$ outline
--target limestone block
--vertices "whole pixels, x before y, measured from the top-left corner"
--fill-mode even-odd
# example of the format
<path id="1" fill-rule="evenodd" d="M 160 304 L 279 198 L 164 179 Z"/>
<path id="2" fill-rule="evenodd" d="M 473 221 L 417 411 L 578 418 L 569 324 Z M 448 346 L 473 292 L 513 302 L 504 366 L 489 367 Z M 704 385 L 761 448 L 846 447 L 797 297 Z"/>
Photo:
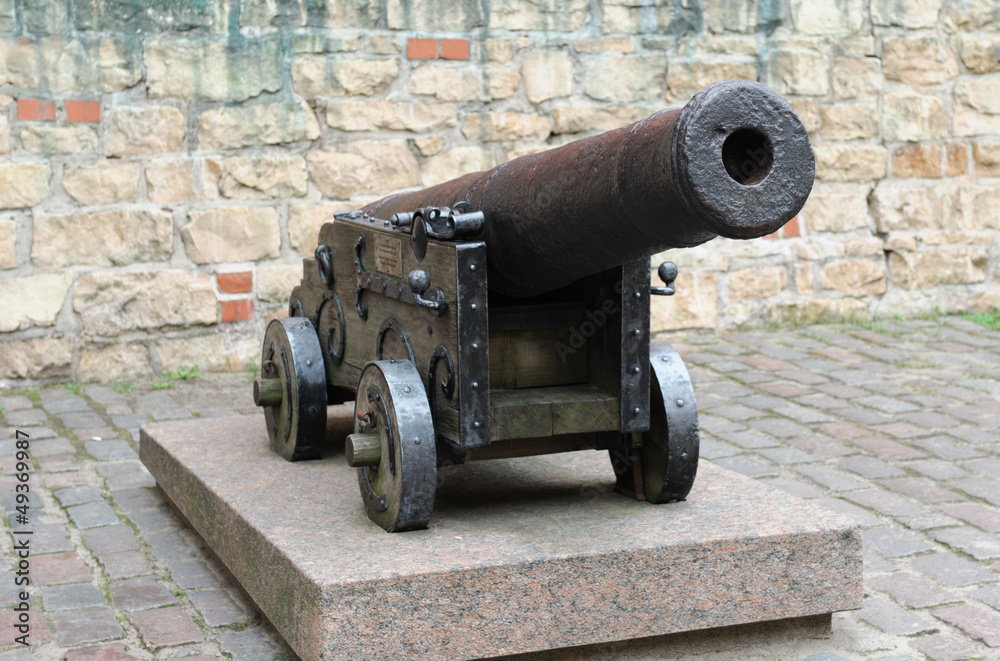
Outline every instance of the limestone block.
<path id="1" fill-rule="evenodd" d="M 995 229 L 1000 229 L 1000 186 L 982 185 L 968 185 L 960 187 L 958 194 L 958 205 L 961 216 L 961 227 L 971 229 L 982 229 L 986 228 Z"/>
<path id="2" fill-rule="evenodd" d="M 488 79 L 489 93 L 491 98 L 495 100 L 508 98 L 516 93 L 522 78 L 521 74 L 496 68 L 490 68 L 486 70 L 486 75 Z"/>
<path id="3" fill-rule="evenodd" d="M 5 32 L 13 31 L 16 25 L 16 19 L 15 4 L 14 0 L 0 0 L 0 31 Z"/>
<path id="4" fill-rule="evenodd" d="M 993 290 L 979 293 L 972 297 L 969 302 L 969 312 L 992 312 L 1000 308 L 1000 291 Z"/>
<path id="5" fill-rule="evenodd" d="M 182 113 L 174 107 L 149 106 L 147 107 L 129 107 L 117 108 L 111 112 L 105 136 L 105 153 L 110 156 L 147 155 L 177 151 L 181 149 L 184 137 L 184 119 Z"/>
<path id="6" fill-rule="evenodd" d="M 308 177 L 304 159 L 298 156 L 284 155 L 268 155 L 266 156 L 243 156 L 227 158 L 225 162 L 226 173 L 221 184 L 222 194 L 226 197 L 238 199 L 255 199 L 301 197 L 305 196 L 308 190 Z"/>
<path id="7" fill-rule="evenodd" d="M 878 182 L 871 198 L 871 208 L 879 233 L 887 233 L 893 231 L 942 227 L 946 219 L 943 215 L 943 205 L 944 195 L 939 188 L 931 186 L 916 186 L 887 181 Z"/>
<path id="8" fill-rule="evenodd" d="M 136 202 L 137 191 L 141 168 L 139 163 L 124 161 L 103 161 L 92 167 L 65 167 L 63 174 L 63 187 L 67 194 L 82 205 L 110 204 L 120 202 Z"/>
<path id="9" fill-rule="evenodd" d="M 0 287 L 0 308 L 3 312 L 0 316 L 0 332 L 9 332 L 35 327 L 48 327 L 54 325 L 57 316 L 62 307 L 73 279 L 73 273 L 54 273 L 3 279 L 3 287 Z"/>
<path id="10" fill-rule="evenodd" d="M 968 70 L 974 73 L 988 73 L 1000 71 L 1000 38 L 987 36 L 962 35 L 961 50 L 962 60 Z"/>
<path id="11" fill-rule="evenodd" d="M 432 158 L 421 167 L 421 185 L 426 186 L 432 186 L 452 179 L 467 173 L 488 170 L 496 165 L 495 157 L 492 153 L 480 147 L 468 145 L 470 146 L 457 146 Z"/>
<path id="12" fill-rule="evenodd" d="M 109 272 L 84 273 L 79 276 L 73 300 L 74 310 L 80 314 L 84 331 L 95 335 L 114 336 L 136 330 L 149 329 L 163 330 L 167 327 L 184 327 L 217 323 L 218 316 L 217 305 L 210 273 L 176 269 L 165 269 L 156 271 L 119 273 Z"/>
<path id="13" fill-rule="evenodd" d="M 553 134 L 577 133 L 587 131 L 608 131 L 641 120 L 648 114 L 646 109 L 629 106 L 600 106 L 565 106 L 554 109 L 553 114 Z"/>
<path id="14" fill-rule="evenodd" d="M 818 50 L 782 47 L 772 52 L 767 59 L 764 70 L 764 82 L 780 94 L 787 94 L 809 96 L 825 96 L 830 91 L 829 76 L 830 66 L 825 56 Z"/>
<path id="15" fill-rule="evenodd" d="M 60 155 L 94 153 L 98 152 L 98 137 L 97 132 L 93 127 L 84 125 L 68 126 L 56 126 L 40 124 L 31 124 L 21 128 L 19 132 L 19 139 L 24 150 L 33 153 L 45 155 Z"/>
<path id="16" fill-rule="evenodd" d="M 676 283 L 677 291 L 685 292 L 683 296 L 671 297 L 651 297 L 651 317 L 650 328 L 653 333 L 668 330 L 703 328 L 715 328 L 718 320 L 717 312 L 718 300 L 718 279 L 716 273 L 687 270 L 683 270 L 679 273 Z"/>
<path id="17" fill-rule="evenodd" d="M 484 43 L 484 47 L 488 61 L 503 64 L 509 62 L 513 57 L 513 48 L 510 40 L 506 38 L 489 38 Z"/>
<path id="18" fill-rule="evenodd" d="M 603 19 L 602 31 L 606 34 L 633 34 L 639 32 L 639 7 L 619 6 L 606 4 L 602 7 Z"/>
<path id="19" fill-rule="evenodd" d="M 326 122 L 332 128 L 348 131 L 368 131 L 385 130 L 423 132 L 436 130 L 457 125 L 457 107 L 450 103 L 423 103 L 376 101 L 347 101 L 328 103 L 326 110 Z"/>
<path id="20" fill-rule="evenodd" d="M 147 37 L 143 44 L 143 58 L 147 69 L 146 81 L 151 97 L 190 99 L 209 101 L 245 101 L 266 92 L 276 92 L 282 88 L 281 67 L 281 48 L 279 39 L 241 39 L 238 48 L 229 48 L 227 40 L 200 38 L 183 38 L 172 35 Z"/>
<path id="21" fill-rule="evenodd" d="M 68 338 L 41 338 L 17 342 L 6 342 L 0 345 L 0 379 L 31 379 L 64 378 L 70 377 L 72 373 L 72 364 L 73 340 Z"/>
<path id="22" fill-rule="evenodd" d="M 4 270 L 16 268 L 17 264 L 16 245 L 17 223 L 12 219 L 0 218 L 0 269 Z"/>
<path id="23" fill-rule="evenodd" d="M 808 34 L 848 34 L 857 32 L 861 28 L 864 16 L 864 4 L 862 0 L 848 0 L 844 2 L 831 2 L 827 0 L 791 0 L 791 14 L 793 23 L 797 31 Z"/>
<path id="24" fill-rule="evenodd" d="M 875 100 L 884 86 L 881 61 L 877 58 L 835 58 L 833 66 L 833 93 L 836 99 L 848 99 Z"/>
<path id="25" fill-rule="evenodd" d="M 626 56 L 608 55 L 587 63 L 585 89 L 586 95 L 597 100 L 624 103 L 659 98 L 663 93 L 666 70 L 666 57 L 661 55 Z"/>
<path id="26" fill-rule="evenodd" d="M 732 56 L 743 56 L 758 57 L 760 50 L 760 45 L 756 37 L 752 36 L 719 35 L 703 34 L 691 36 L 692 54 L 696 56 L 710 54 Z M 643 44 L 645 48 L 651 48 L 651 44 L 645 38 Z M 669 43 L 664 47 L 669 47 Z"/>
<path id="27" fill-rule="evenodd" d="M 950 251 L 938 250 L 930 253 L 908 252 L 895 252 L 890 255 L 889 263 L 894 284 L 904 289 L 915 290 L 929 289 L 940 285 L 957 284 L 968 284 L 982 282 L 986 279 L 985 269 L 988 259 L 988 251 L 980 249 L 951 250 Z"/>
<path id="28" fill-rule="evenodd" d="M 679 62 L 670 64 L 667 75 L 667 96 L 670 101 L 685 102 L 696 93 L 705 87 L 715 82 L 727 80 L 750 80 L 757 81 L 758 75 L 756 63 L 725 61 L 710 61 L 696 60 L 692 62 Z"/>
<path id="29" fill-rule="evenodd" d="M 293 60 L 291 66 L 292 88 L 300 94 L 311 96 L 372 95 L 382 92 L 399 76 L 399 64 L 397 59 L 386 59 L 370 60 L 355 58 L 305 56 Z"/>
<path id="30" fill-rule="evenodd" d="M 809 264 L 794 264 L 795 282 L 795 286 L 797 293 L 804 295 L 814 293 L 812 266 Z"/>
<path id="31" fill-rule="evenodd" d="M 198 163 L 197 173 L 196 177 L 198 181 L 200 190 L 200 196 L 202 200 L 209 201 L 220 198 L 220 188 L 223 172 L 223 166 L 221 161 L 210 159 L 201 159 Z"/>
<path id="32" fill-rule="evenodd" d="M 188 258 L 193 262 L 199 264 L 250 261 L 277 257 L 280 249 L 280 227 L 276 211 L 269 207 L 226 207 L 188 212 L 190 222 L 182 228 L 181 235 Z"/>
<path id="33" fill-rule="evenodd" d="M 399 68 L 397 59 L 379 60 L 345 60 L 339 59 L 334 62 L 333 69 L 333 76 L 346 94 L 370 96 L 383 91 L 398 76 Z"/>
<path id="34" fill-rule="evenodd" d="M 394 34 L 377 34 L 369 36 L 369 40 L 371 52 L 380 55 L 398 55 L 401 51 L 398 39 Z"/>
<path id="35" fill-rule="evenodd" d="M 303 275 L 303 268 L 301 264 L 265 266 L 257 268 L 257 294 L 260 301 L 283 303 L 288 301 L 293 288 L 299 284 Z"/>
<path id="36" fill-rule="evenodd" d="M 1000 139 L 990 138 L 984 138 L 974 143 L 973 148 L 973 152 L 976 165 L 976 172 L 981 176 L 1000 177 Z"/>
<path id="37" fill-rule="evenodd" d="M 310 153 L 306 158 L 311 178 L 326 197 L 345 200 L 359 194 L 386 195 L 396 190 L 417 185 L 418 165 L 415 157 L 404 140 L 386 141 L 358 141 L 348 144 L 343 152 L 318 151 Z"/>
<path id="38" fill-rule="evenodd" d="M 788 102 L 802 122 L 807 132 L 811 133 L 819 130 L 821 124 L 815 101 L 811 99 L 801 99 L 788 99 Z"/>
<path id="39" fill-rule="evenodd" d="M 201 114 L 198 138 L 200 146 L 204 149 L 230 149 L 261 144 L 282 144 L 307 140 L 315 140 L 320 134 L 319 124 L 312 109 L 303 101 L 295 102 L 267 103 L 248 106 L 230 106 L 209 110 Z"/>
<path id="40" fill-rule="evenodd" d="M 805 224 L 811 232 L 845 232 L 868 228 L 868 198 L 869 187 L 862 185 L 828 185 L 816 184 L 809 196 L 801 214 Z"/>
<path id="41" fill-rule="evenodd" d="M 520 30 L 539 30 L 572 32 L 582 27 L 590 21 L 590 2 L 586 0 L 493 0 L 488 6 L 487 25 L 493 29 Z"/>
<path id="42" fill-rule="evenodd" d="M 822 144 L 815 147 L 816 163 L 816 178 L 822 181 L 862 182 L 880 179 L 885 176 L 887 164 L 887 150 L 879 145 L 853 144 Z"/>
<path id="43" fill-rule="evenodd" d="M 573 49 L 578 53 L 599 53 L 604 52 L 623 53 L 631 53 L 636 51 L 635 39 L 631 37 L 619 37 L 615 38 L 589 39 L 573 41 Z"/>
<path id="44" fill-rule="evenodd" d="M 237 371 L 249 365 L 260 365 L 260 344 L 256 337 L 242 335 L 218 328 L 210 334 L 160 339 L 155 343 L 163 371 L 176 370 L 181 366 L 190 367 L 196 364 L 201 372 Z M 287 300 L 290 289 L 285 296 Z"/>
<path id="45" fill-rule="evenodd" d="M 55 94 L 90 92 L 112 93 L 132 87 L 142 79 L 138 42 L 132 37 L 117 37 L 97 38 L 90 36 L 80 39 L 55 36 L 19 39 L 5 44 L 6 56 L 0 55 L 0 60 L 6 59 L 6 78 L 11 84 L 30 89 L 39 89 L 44 77 L 46 89 Z"/>
<path id="46" fill-rule="evenodd" d="M 11 139 L 9 128 L 9 119 L 5 107 L 0 115 L 0 155 L 4 155 L 9 153 L 11 149 Z M 0 62 L 0 66 L 2 66 L 2 62 Z"/>
<path id="47" fill-rule="evenodd" d="M 865 255 L 882 257 L 884 253 L 883 241 L 876 237 L 865 234 L 852 237 L 842 246 L 843 254 L 861 256 Z"/>
<path id="48" fill-rule="evenodd" d="M 1000 134 L 1000 115 L 984 113 L 957 102 L 953 107 L 953 135 L 961 137 L 986 136 L 991 137 Z"/>
<path id="49" fill-rule="evenodd" d="M 123 209 L 119 208 L 89 213 L 68 214 L 35 212 L 33 225 L 32 260 L 36 267 L 49 268 L 83 265 L 108 266 L 169 259 L 172 251 L 173 231 L 172 217 L 169 212 L 153 209 Z"/>
<path id="50" fill-rule="evenodd" d="M 883 44 L 883 54 L 882 59 L 884 72 L 886 79 L 917 85 L 931 85 L 943 82 L 958 75 L 957 56 L 953 45 L 949 42 L 943 42 L 935 37 L 886 37 Z"/>
<path id="51" fill-rule="evenodd" d="M 810 298 L 803 301 L 774 303 L 765 310 L 765 316 L 769 322 L 782 325 L 810 325 L 818 323 L 828 323 L 856 321 L 868 317 L 868 304 L 864 299 L 850 298 L 838 298 L 834 299 L 818 298 Z"/>
<path id="52" fill-rule="evenodd" d="M 946 176 L 958 176 L 966 172 L 968 158 L 968 148 L 963 144 L 937 145 L 915 144 L 901 147 L 893 153 L 893 174 L 897 177 L 919 177 L 938 178 Z"/>
<path id="53" fill-rule="evenodd" d="M 955 98 L 957 102 L 974 109 L 984 114 L 995 115 L 1000 114 L 1000 74 L 992 75 L 970 76 L 959 78 L 956 82 L 954 90 Z"/>
<path id="54" fill-rule="evenodd" d="M 1000 23 L 1000 8 L 994 0 L 947 0 L 943 11 L 945 25 L 955 32 L 971 30 L 982 28 L 993 28 Z"/>
<path id="55" fill-rule="evenodd" d="M 788 286 L 787 270 L 782 267 L 754 267 L 734 271 L 727 276 L 729 300 L 761 299 L 776 295 Z"/>
<path id="56" fill-rule="evenodd" d="M 896 26 L 911 29 L 932 28 L 936 26 L 943 0 L 907 0 L 903 3 L 899 0 L 871 0 L 871 16 L 873 24 L 879 26 Z"/>
<path id="57" fill-rule="evenodd" d="M 145 171 L 148 198 L 152 203 L 163 205 L 171 205 L 194 201 L 196 197 L 194 170 L 194 161 L 187 159 L 158 159 L 150 161 L 147 165 Z"/>
<path id="58" fill-rule="evenodd" d="M 752 0 L 722 0 L 717 2 L 703 3 L 701 6 L 705 28 L 712 33 L 737 32 L 746 34 L 756 32 L 758 25 L 768 16 L 762 15 L 760 3 Z M 667 26 L 679 17 L 672 12 L 661 16 L 660 25 Z M 625 3 L 638 5 L 641 3 Z"/>
<path id="59" fill-rule="evenodd" d="M 51 178 L 51 169 L 49 163 L 0 163 L 0 209 L 11 209 L 31 207 L 36 205 L 47 199 L 51 194 L 49 186 Z"/>
<path id="60" fill-rule="evenodd" d="M 483 12 L 479 3 L 458 3 L 441 0 L 389 0 L 385 1 L 386 23 L 390 30 L 433 30 L 463 32 L 485 24 Z"/>
<path id="61" fill-rule="evenodd" d="M 905 92 L 890 92 L 885 95 L 883 103 L 883 134 L 886 140 L 914 142 L 942 138 L 947 134 L 947 114 L 943 103 L 939 97 Z"/>
<path id="62" fill-rule="evenodd" d="M 570 96 L 573 92 L 573 65 L 566 50 L 535 50 L 525 53 L 522 57 L 522 74 L 524 81 L 526 94 L 530 103 L 537 104 L 549 99 Z"/>
<path id="63" fill-rule="evenodd" d="M 515 113 L 511 112 L 499 113 L 490 112 L 485 114 L 472 114 L 468 116 L 462 128 L 462 134 L 471 142 L 485 142 L 527 140 L 542 141 L 548 138 L 551 133 L 551 123 L 548 118 L 529 113 Z"/>
<path id="64" fill-rule="evenodd" d="M 859 259 L 836 261 L 824 267 L 822 277 L 822 287 L 854 296 L 867 295 L 876 295 L 885 293 L 887 286 L 885 260 Z"/>
<path id="65" fill-rule="evenodd" d="M 360 205 L 348 202 L 341 203 L 295 203 L 289 205 L 288 218 L 288 229 L 291 246 L 305 257 L 312 257 L 317 246 L 320 229 L 325 223 L 332 222 L 336 212 L 356 209 Z M 260 289 L 260 275 L 258 275 L 258 293 Z M 299 274 L 301 278 L 301 267 Z"/>
<path id="66" fill-rule="evenodd" d="M 414 139 L 414 144 L 422 156 L 431 156 L 440 152 L 444 146 L 444 140 L 442 135 L 436 135 Z"/>
<path id="67" fill-rule="evenodd" d="M 907 233 L 900 233 L 894 232 L 889 234 L 885 242 L 885 250 L 890 252 L 909 251 L 913 251 L 917 250 L 917 241 L 914 235 Z"/>
<path id="68" fill-rule="evenodd" d="M 992 233 L 986 231 L 978 232 L 929 230 L 918 233 L 918 238 L 924 245 L 931 246 L 941 246 L 958 245 L 964 247 L 969 247 L 975 245 L 985 246 L 987 247 L 992 246 L 993 240 Z"/>
<path id="69" fill-rule="evenodd" d="M 132 378 L 149 376 L 152 372 L 150 364 L 148 347 L 141 344 L 115 344 L 102 347 L 85 349 L 81 355 L 79 366 L 80 379 L 85 382 L 100 382 L 105 383 L 126 380 Z"/>
<path id="70" fill-rule="evenodd" d="M 432 96 L 443 101 L 468 101 L 475 100 L 488 101 L 489 99 L 483 87 L 482 70 L 466 66 L 458 67 L 434 64 L 425 64 L 413 69 L 410 73 L 407 89 L 410 94 L 421 96 Z"/>
<path id="71" fill-rule="evenodd" d="M 873 103 L 844 103 L 825 105 L 821 106 L 820 111 L 822 122 L 821 134 L 824 139 L 831 140 L 848 140 L 872 138 L 877 137 L 878 131 L 878 109 L 877 104 Z"/>

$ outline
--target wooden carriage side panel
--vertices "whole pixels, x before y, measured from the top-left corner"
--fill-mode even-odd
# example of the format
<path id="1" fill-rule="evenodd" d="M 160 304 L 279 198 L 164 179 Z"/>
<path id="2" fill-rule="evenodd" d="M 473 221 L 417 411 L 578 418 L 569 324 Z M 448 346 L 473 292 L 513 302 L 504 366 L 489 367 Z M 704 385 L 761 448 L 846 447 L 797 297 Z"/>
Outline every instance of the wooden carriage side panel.
<path id="1" fill-rule="evenodd" d="M 409 234 L 383 227 L 381 219 L 374 223 L 337 219 L 321 228 L 319 243 L 331 247 L 333 288 L 323 285 L 317 327 L 326 360 L 329 384 L 354 390 L 362 369 L 371 359 L 413 360 L 431 400 L 439 433 L 458 445 L 467 436 L 472 443 L 488 443 L 489 409 L 487 311 L 485 251 L 482 242 L 457 242 L 429 241 L 424 259 L 418 259 L 411 247 Z M 440 297 L 448 304 L 442 315 L 409 302 L 408 273 L 417 269 L 428 272 L 431 281 L 424 298 Z M 463 282 L 459 280 L 459 268 L 468 271 Z M 472 281 L 481 282 L 481 288 L 472 285 Z M 467 337 L 460 339 L 462 329 Z"/>

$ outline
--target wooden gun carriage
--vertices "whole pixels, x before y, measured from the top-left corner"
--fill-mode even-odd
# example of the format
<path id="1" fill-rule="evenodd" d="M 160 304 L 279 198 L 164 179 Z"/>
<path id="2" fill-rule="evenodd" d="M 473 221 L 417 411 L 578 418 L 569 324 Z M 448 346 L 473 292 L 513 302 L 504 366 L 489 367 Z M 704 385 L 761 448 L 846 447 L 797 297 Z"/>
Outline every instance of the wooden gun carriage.
<path id="1" fill-rule="evenodd" d="M 682 360 L 668 344 L 650 342 L 650 295 L 672 295 L 676 266 L 660 265 L 661 286 L 650 285 L 649 256 L 666 248 L 694 246 L 715 237 L 754 238 L 773 232 L 798 212 L 812 187 L 814 163 L 806 132 L 791 108 L 773 92 L 755 83 L 732 81 L 707 87 L 682 109 L 661 111 L 641 122 L 419 191 L 391 196 L 359 210 L 340 214 L 321 228 L 315 257 L 304 260 L 302 283 L 291 292 L 289 317 L 272 321 L 265 332 L 260 379 L 254 382 L 254 400 L 264 410 L 273 449 L 287 460 L 316 458 L 324 448 L 327 404 L 355 400 L 355 432 L 345 440 L 346 461 L 355 467 L 367 516 L 389 532 L 426 527 L 431 516 L 439 466 L 469 461 L 589 449 L 608 450 L 620 493 L 655 504 L 685 499 L 693 484 L 698 461 L 698 420 L 694 392 Z"/>

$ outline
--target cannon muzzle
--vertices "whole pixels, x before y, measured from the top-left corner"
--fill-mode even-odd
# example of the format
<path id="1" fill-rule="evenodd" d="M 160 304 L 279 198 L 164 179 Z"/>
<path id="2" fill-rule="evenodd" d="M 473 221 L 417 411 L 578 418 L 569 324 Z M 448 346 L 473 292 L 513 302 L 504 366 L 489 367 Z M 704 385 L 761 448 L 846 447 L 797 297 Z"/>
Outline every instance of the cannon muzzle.
<path id="1" fill-rule="evenodd" d="M 639 122 L 537 154 L 525 155 L 485 172 L 473 173 L 424 190 L 393 195 L 368 205 L 364 211 L 381 219 L 427 206 L 454 207 L 463 201 L 486 216 L 481 235 L 487 246 L 489 289 L 504 295 L 528 296 L 559 288 L 588 275 L 667 249 L 696 246 L 718 236 L 744 240 L 772 234 L 800 211 L 813 185 L 815 162 L 806 130 L 790 106 L 768 87 L 749 81 L 726 81 L 704 88 L 684 107 L 660 111 Z"/>

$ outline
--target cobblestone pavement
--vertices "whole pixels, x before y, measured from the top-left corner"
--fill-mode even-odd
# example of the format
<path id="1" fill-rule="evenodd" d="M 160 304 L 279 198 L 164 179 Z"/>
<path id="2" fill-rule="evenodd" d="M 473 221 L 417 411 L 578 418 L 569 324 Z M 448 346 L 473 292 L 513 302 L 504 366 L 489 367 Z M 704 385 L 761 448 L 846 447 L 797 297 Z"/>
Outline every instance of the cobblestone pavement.
<path id="1" fill-rule="evenodd" d="M 819 637 L 779 627 L 772 633 L 707 635 L 669 658 L 754 659 L 828 661 L 865 658 L 883 661 L 1000 659 L 1000 334 L 954 317 L 859 326 L 817 326 L 799 329 L 671 338 L 691 369 L 701 414 L 703 458 L 857 519 L 864 526 L 866 599 L 864 609 L 834 616 L 832 630 Z M 11 534 L 3 534 L 0 573 L 0 659 L 292 659 L 296 657 L 185 525 L 172 513 L 137 457 L 138 426 L 149 421 L 243 413 L 254 415 L 247 373 L 174 381 L 170 389 L 155 389 L 152 383 L 45 387 L 0 391 L 0 491 L 7 530 L 16 520 L 16 429 L 30 434 L 31 620 L 30 649 L 16 645 L 17 559 Z M 664 658 L 663 648 L 649 642 L 550 655 L 545 658 Z"/>

